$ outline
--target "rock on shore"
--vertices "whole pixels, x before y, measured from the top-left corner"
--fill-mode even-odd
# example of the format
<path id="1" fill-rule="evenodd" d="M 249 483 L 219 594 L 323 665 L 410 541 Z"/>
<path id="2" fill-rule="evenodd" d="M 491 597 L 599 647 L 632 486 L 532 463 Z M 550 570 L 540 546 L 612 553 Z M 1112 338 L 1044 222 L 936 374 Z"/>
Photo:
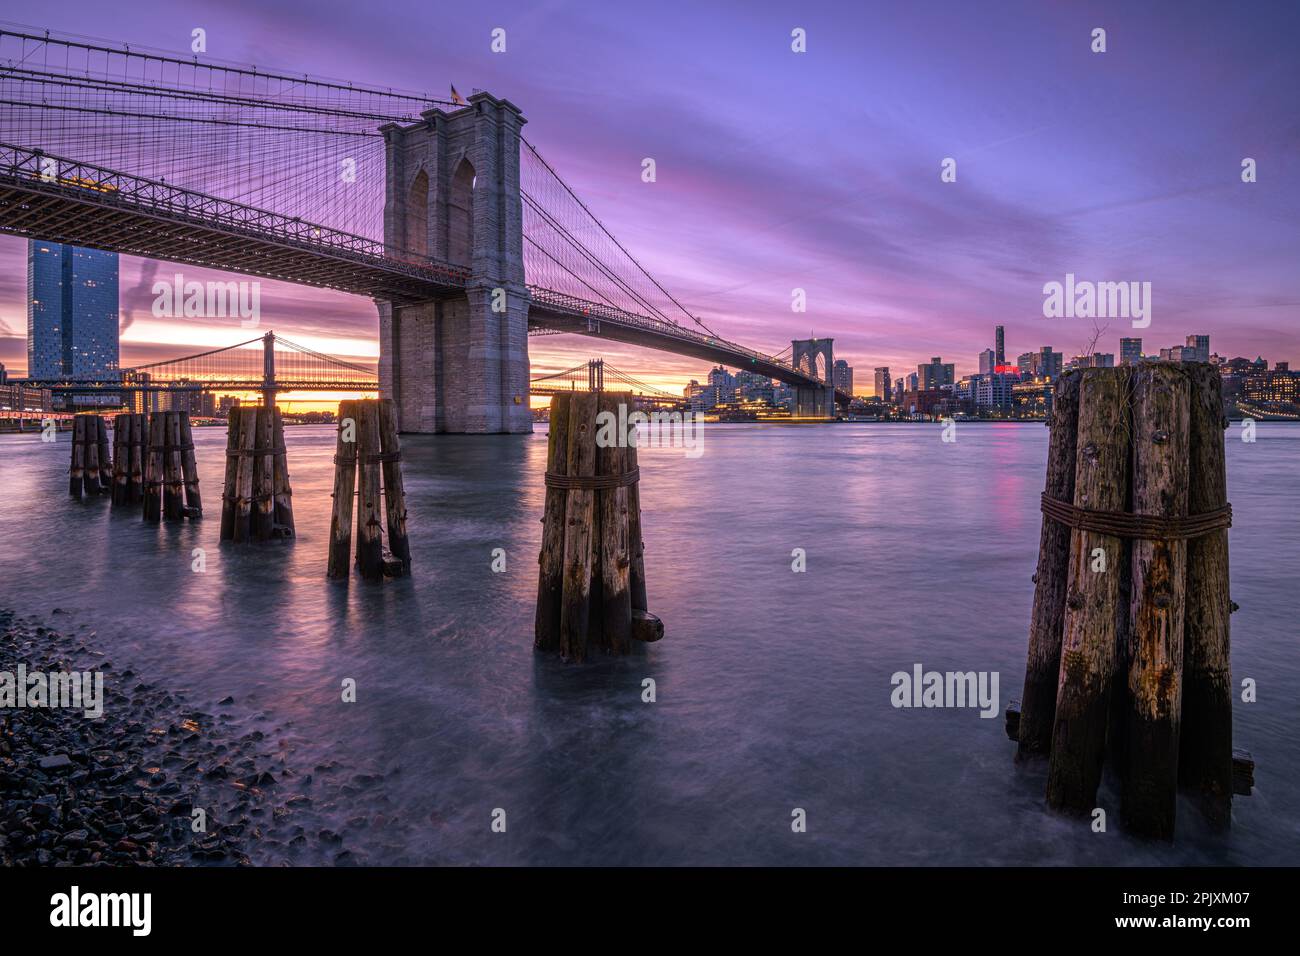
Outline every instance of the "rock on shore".
<path id="1" fill-rule="evenodd" d="M 0 707 L 0 865 L 238 865 L 250 862 L 246 848 L 262 838 L 262 828 L 292 813 L 277 797 L 276 758 L 262 749 L 260 732 L 237 737 L 224 732 L 223 720 L 186 704 L 182 696 L 150 684 L 128 670 L 118 671 L 94 645 L 94 633 L 68 635 L 0 609 L 0 671 L 14 673 L 20 661 L 29 672 L 94 671 L 103 672 L 103 717 L 90 719 L 78 708 Z"/>

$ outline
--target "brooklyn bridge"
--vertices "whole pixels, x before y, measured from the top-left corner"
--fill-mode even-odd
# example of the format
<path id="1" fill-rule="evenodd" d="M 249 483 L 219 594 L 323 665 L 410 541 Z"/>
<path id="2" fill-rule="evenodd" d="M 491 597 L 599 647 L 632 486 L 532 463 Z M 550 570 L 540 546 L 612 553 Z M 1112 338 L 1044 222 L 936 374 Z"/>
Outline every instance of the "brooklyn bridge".
<path id="1" fill-rule="evenodd" d="M 524 113 L 512 102 L 480 91 L 461 102 L 53 36 L 0 30 L 0 232 L 372 297 L 380 315 L 378 372 L 272 337 L 263 341 L 263 370 L 220 378 L 257 348 L 258 339 L 125 372 L 118 387 L 240 387 L 262 391 L 376 388 L 396 401 L 402 430 L 410 432 L 519 432 L 531 429 L 529 335 L 577 334 L 683 355 L 768 376 L 793 387 L 800 417 L 831 417 L 851 396 L 832 387 L 832 339 L 800 340 L 774 355 L 719 335 L 643 267 L 523 134 Z M 104 389 L 104 382 L 51 382 L 66 391 Z"/>

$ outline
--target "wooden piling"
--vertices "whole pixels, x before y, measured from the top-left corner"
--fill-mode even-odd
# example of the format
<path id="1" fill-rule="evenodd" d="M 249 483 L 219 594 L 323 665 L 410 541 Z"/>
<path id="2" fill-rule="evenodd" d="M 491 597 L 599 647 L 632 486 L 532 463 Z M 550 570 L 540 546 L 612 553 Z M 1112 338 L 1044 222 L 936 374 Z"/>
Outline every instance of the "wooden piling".
<path id="1" fill-rule="evenodd" d="M 633 400 L 630 393 L 573 392 L 552 398 L 541 553 L 539 557 L 538 600 L 535 624 L 535 648 L 558 652 L 568 661 L 581 662 L 597 651 L 625 655 L 636 642 L 654 642 L 663 637 L 663 623 L 638 603 L 633 577 L 636 566 L 634 544 L 640 540 L 639 511 L 631 504 L 636 498 L 635 449 L 618 429 L 625 428 Z M 645 602 L 644 575 L 642 571 L 639 601 Z"/>
<path id="2" fill-rule="evenodd" d="M 241 417 L 240 406 L 232 406 L 228 413 L 228 427 L 222 501 L 222 511 L 220 533 L 220 540 L 233 540 L 238 501 L 237 479 L 239 458 Z"/>
<path id="3" fill-rule="evenodd" d="M 98 425 L 99 415 L 78 415 L 77 417 L 84 421 L 84 455 L 83 466 L 84 488 L 87 497 L 101 494 L 100 448 L 98 434 Z"/>
<path id="4" fill-rule="evenodd" d="M 96 414 L 95 418 L 97 433 L 99 468 L 99 481 L 101 493 L 106 495 L 111 494 L 113 486 L 113 468 L 115 460 L 112 454 L 108 433 L 107 422 L 104 416 Z"/>
<path id="5" fill-rule="evenodd" d="M 1132 587 L 1129 646 L 1132 653 L 1127 682 L 1126 764 L 1123 776 L 1121 810 L 1125 828 L 1133 833 L 1159 839 L 1172 839 L 1174 832 L 1181 709 L 1186 561 L 1187 542 L 1176 538 L 1139 538 L 1132 542 Z M 1133 513 L 1167 518 L 1187 515 L 1189 424 L 1188 379 L 1179 366 L 1146 362 L 1135 374 L 1133 408 Z"/>
<path id="6" fill-rule="evenodd" d="M 1116 610 L 1120 593 L 1120 575 L 1115 572 L 1125 555 L 1122 538 L 1094 531 L 1071 529 L 1068 580 L 1063 620 L 1062 648 L 1046 796 L 1051 807 L 1070 814 L 1087 815 L 1094 807 L 1105 754 L 1110 688 L 1113 677 L 1117 636 Z M 1086 369 L 1080 380 L 1074 498 L 1075 507 L 1115 512 L 1125 511 L 1129 453 L 1126 399 L 1127 370 Z M 1106 571 L 1092 571 L 1098 549 L 1105 562 Z"/>
<path id="7" fill-rule="evenodd" d="M 84 457 L 85 451 L 86 419 L 81 415 L 75 415 L 73 421 L 73 434 L 71 454 L 71 465 L 69 473 L 69 492 L 71 496 L 78 498 L 82 496 L 84 484 L 85 461 Z"/>
<path id="8" fill-rule="evenodd" d="M 255 462 L 254 453 L 256 449 L 258 409 L 254 406 L 240 406 L 239 411 L 239 438 L 235 490 L 235 505 L 234 526 L 232 540 L 236 542 L 247 542 L 252 536 L 251 520 Z"/>
<path id="9" fill-rule="evenodd" d="M 1213 828 L 1226 828 L 1230 825 L 1233 785 L 1232 696 L 1230 665 L 1230 615 L 1228 531 L 1224 529 L 1188 541 L 1183 663 L 1182 716 L 1179 759 L 1179 781 Z M 1188 368 L 1191 385 L 1189 436 L 1188 513 L 1193 515 L 1219 510 L 1227 505 L 1226 473 L 1221 375 L 1211 365 L 1197 364 Z"/>
<path id="10" fill-rule="evenodd" d="M 600 641 L 603 648 L 614 653 L 627 654 L 631 634 L 630 555 L 628 521 L 628 487 L 623 483 L 615 487 L 599 489 L 596 494 L 596 504 L 601 592 L 602 623 Z M 613 440 L 604 442 L 597 449 L 597 475 L 616 476 L 626 474 L 626 436 L 613 435 Z M 625 421 L 632 408 L 632 393 L 600 392 L 598 402 L 599 413 L 609 413 L 615 423 Z"/>
<path id="11" fill-rule="evenodd" d="M 145 455 L 146 465 L 144 474 L 143 517 L 146 522 L 157 523 L 161 520 L 164 474 L 163 449 L 165 442 L 164 413 L 154 412 L 148 418 L 148 444 Z"/>
<path id="12" fill-rule="evenodd" d="M 146 438 L 145 414 L 136 413 L 128 416 L 129 437 L 128 442 L 128 504 L 141 505 L 144 499 L 144 477 Z"/>
<path id="13" fill-rule="evenodd" d="M 383 576 L 383 549 L 380 500 L 381 489 L 379 460 L 381 451 L 378 410 L 374 401 L 361 401 L 357 410 L 358 502 L 356 556 L 357 566 L 363 578 L 370 580 L 380 580 Z"/>
<path id="14" fill-rule="evenodd" d="M 114 507 L 125 505 L 129 501 L 128 471 L 129 465 L 130 415 L 126 413 L 115 415 L 113 434 L 113 471 L 111 500 Z"/>
<path id="15" fill-rule="evenodd" d="M 178 428 L 185 507 L 185 516 L 192 519 L 202 517 L 202 502 L 192 427 L 189 412 L 178 412 L 179 424 Z"/>
<path id="16" fill-rule="evenodd" d="M 1050 753 L 1060 672 L 1061 645 L 1070 560 L 1071 529 L 1045 515 L 1042 520 L 1037 568 L 1034 577 L 1035 589 L 1030 629 L 1026 672 L 1019 719 L 1018 757 L 1046 756 Z M 1044 493 L 1059 501 L 1074 501 L 1080 374 L 1070 370 L 1057 379 L 1053 396 Z"/>
<path id="17" fill-rule="evenodd" d="M 180 444 L 180 417 L 178 412 L 171 411 L 162 413 L 164 442 L 163 454 L 164 474 L 163 499 L 163 515 L 167 521 L 178 521 L 184 519 L 184 488 L 182 472 Z"/>
<path id="18" fill-rule="evenodd" d="M 648 613 L 648 600 L 644 559 L 644 547 L 639 485 L 638 481 L 631 484 L 627 490 L 629 563 L 629 589 L 631 606 L 634 611 Z M 637 432 L 635 428 L 630 428 L 624 459 L 628 471 L 635 471 L 639 469 L 638 459 Z M 655 633 L 651 626 L 633 629 L 639 640 L 647 639 L 644 635 Z M 662 637 L 662 623 L 657 633 Z M 648 616 L 658 621 L 652 614 Z"/>
<path id="19" fill-rule="evenodd" d="M 547 651 L 558 651 L 560 647 L 560 622 L 563 587 L 564 552 L 567 490 L 547 485 L 545 492 L 542 544 L 539 556 L 539 579 L 535 626 L 535 648 Z M 558 476 L 567 476 L 570 394 L 560 393 L 552 397 L 550 408 L 546 472 Z"/>
<path id="20" fill-rule="evenodd" d="M 292 505 L 292 493 L 287 465 L 287 450 L 284 437 L 283 417 L 279 407 L 274 407 L 273 412 L 273 433 L 272 440 L 275 451 L 273 466 L 274 520 L 276 535 L 284 537 L 291 537 L 295 535 L 295 529 Z"/>
<path id="21" fill-rule="evenodd" d="M 255 540 L 264 541 L 271 539 L 274 528 L 274 506 L 273 461 L 275 452 L 273 443 L 274 427 L 272 408 L 260 405 L 256 410 L 256 437 L 254 445 L 252 488 L 252 536 Z"/>
<path id="22" fill-rule="evenodd" d="M 328 576 L 332 578 L 346 578 L 351 565 L 352 525 L 358 444 L 356 440 L 356 400 L 340 401 L 338 416 L 338 431 L 334 461 L 335 465 L 328 565 Z"/>
<path id="23" fill-rule="evenodd" d="M 577 662 L 585 661 L 590 617 L 591 573 L 593 563 L 595 506 L 594 491 L 582 487 L 568 490 L 566 503 L 565 540 L 560 629 L 560 652 L 564 658 Z M 567 476 L 592 478 L 596 468 L 595 422 L 597 411 L 597 395 L 593 391 L 572 394 L 567 439 Z"/>
<path id="24" fill-rule="evenodd" d="M 402 575 L 410 573 L 410 552 L 406 526 L 406 507 L 401 465 L 401 450 L 395 405 L 393 399 L 382 399 L 377 402 L 378 423 L 382 460 L 382 471 L 386 526 L 389 552 L 398 564 Z"/>

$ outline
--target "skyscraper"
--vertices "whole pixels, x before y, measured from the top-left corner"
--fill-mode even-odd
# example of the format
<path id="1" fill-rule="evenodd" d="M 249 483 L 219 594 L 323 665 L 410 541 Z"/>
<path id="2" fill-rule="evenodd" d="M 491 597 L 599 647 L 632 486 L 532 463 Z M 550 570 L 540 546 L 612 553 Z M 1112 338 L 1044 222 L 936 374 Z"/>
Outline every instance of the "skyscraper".
<path id="1" fill-rule="evenodd" d="M 853 394 L 853 370 L 846 361 L 841 359 L 834 362 L 832 379 L 832 383 L 835 388 L 851 395 Z"/>
<path id="2" fill-rule="evenodd" d="M 1209 335 L 1187 335 L 1183 357 L 1183 361 L 1208 362 L 1210 353 Z M 1188 350 L 1192 351 L 1190 356 Z"/>
<path id="3" fill-rule="evenodd" d="M 995 364 L 997 364 L 997 360 L 995 350 L 991 349 L 987 349 L 979 354 L 979 374 L 984 375 L 988 375 L 993 373 Z"/>
<path id="4" fill-rule="evenodd" d="M 39 379 L 74 378 L 88 380 L 116 380 L 119 365 L 118 322 L 118 254 L 29 239 L 28 260 L 28 377 Z"/>
<path id="5" fill-rule="evenodd" d="M 955 382 L 954 367 L 952 363 L 943 363 L 940 357 L 934 356 L 929 364 L 918 365 L 917 377 L 919 388 L 926 390 L 937 389 L 944 385 L 951 385 Z"/>
<path id="6" fill-rule="evenodd" d="M 1120 360 L 1122 365 L 1135 365 L 1142 359 L 1142 338 L 1133 338 L 1125 337 L 1120 339 Z"/>
<path id="7" fill-rule="evenodd" d="M 1005 366 L 1006 362 L 1005 355 L 1004 326 L 998 325 L 995 329 L 995 362 L 996 366 Z"/>
<path id="8" fill-rule="evenodd" d="M 887 403 L 891 401 L 892 389 L 892 384 L 890 376 L 890 368 L 886 366 L 884 367 L 876 367 L 874 371 L 874 393 L 876 398 L 883 402 Z"/>

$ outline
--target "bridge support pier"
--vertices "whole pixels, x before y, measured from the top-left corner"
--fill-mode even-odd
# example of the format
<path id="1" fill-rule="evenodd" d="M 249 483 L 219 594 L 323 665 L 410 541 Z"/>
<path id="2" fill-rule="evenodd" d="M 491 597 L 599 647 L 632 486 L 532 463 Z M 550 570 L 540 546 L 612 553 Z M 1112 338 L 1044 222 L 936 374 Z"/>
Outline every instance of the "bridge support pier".
<path id="1" fill-rule="evenodd" d="M 799 386 L 795 388 L 796 404 L 794 415 L 800 418 L 834 418 L 836 414 L 835 401 L 835 392 L 833 386 Z"/>
<path id="2" fill-rule="evenodd" d="M 428 256 L 465 267 L 469 275 L 464 294 L 415 303 L 376 300 L 380 317 L 380 390 L 383 397 L 394 399 L 401 431 L 428 433 L 515 433 L 531 431 L 527 329 L 530 302 L 523 271 L 522 203 L 519 180 L 520 130 L 524 121 L 516 106 L 485 93 L 476 93 L 466 107 L 449 113 L 437 108 L 424 112 L 421 122 L 410 126 L 386 125 L 385 245 L 395 257 Z"/>

